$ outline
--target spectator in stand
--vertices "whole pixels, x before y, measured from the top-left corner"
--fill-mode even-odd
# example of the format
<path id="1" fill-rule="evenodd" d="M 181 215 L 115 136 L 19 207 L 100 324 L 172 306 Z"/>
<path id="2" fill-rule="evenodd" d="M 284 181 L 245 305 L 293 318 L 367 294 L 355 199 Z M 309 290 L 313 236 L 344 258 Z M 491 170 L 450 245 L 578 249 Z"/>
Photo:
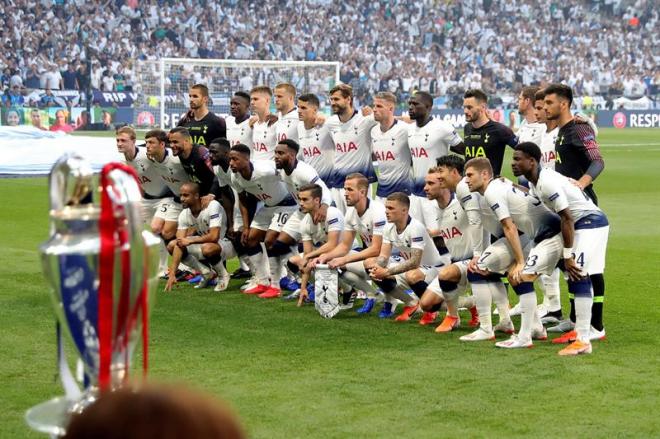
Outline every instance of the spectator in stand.
<path id="1" fill-rule="evenodd" d="M 23 107 L 25 100 L 21 93 L 19 85 L 13 85 L 2 97 L 2 103 L 4 107 Z"/>
<path id="2" fill-rule="evenodd" d="M 41 107 L 50 107 L 57 106 L 58 104 L 55 97 L 52 92 L 50 88 L 46 88 L 45 91 L 45 95 L 41 97 L 40 104 Z"/>
<path id="3" fill-rule="evenodd" d="M 31 64 L 29 69 L 25 77 L 25 87 L 29 89 L 33 89 L 40 88 L 40 76 L 37 70 L 37 66 L 35 64 Z"/>
<path id="4" fill-rule="evenodd" d="M 63 86 L 64 90 L 80 90 L 77 79 L 77 74 L 74 63 L 70 62 L 66 71 L 60 72 L 63 80 Z"/>
<path id="5" fill-rule="evenodd" d="M 55 116 L 55 123 L 50 127 L 50 131 L 57 132 L 61 132 L 70 133 L 74 129 L 66 121 L 66 115 L 65 110 L 60 109 L 56 111 Z"/>

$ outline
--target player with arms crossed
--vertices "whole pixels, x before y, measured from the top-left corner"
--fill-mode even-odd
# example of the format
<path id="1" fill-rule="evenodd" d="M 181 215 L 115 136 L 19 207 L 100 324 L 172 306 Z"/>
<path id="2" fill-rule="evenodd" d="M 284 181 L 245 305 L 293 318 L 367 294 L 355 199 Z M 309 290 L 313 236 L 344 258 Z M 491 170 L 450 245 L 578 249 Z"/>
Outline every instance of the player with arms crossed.
<path id="1" fill-rule="evenodd" d="M 255 286 L 243 291 L 247 294 L 259 294 L 263 298 L 277 297 L 272 290 L 272 282 L 279 282 L 279 276 L 274 280 L 270 279 L 268 260 L 264 258 L 261 243 L 265 243 L 267 249 L 272 246 L 287 219 L 296 209 L 296 203 L 281 180 L 273 161 L 250 160 L 250 150 L 247 146 L 240 144 L 232 147 L 230 151 L 230 167 L 232 171 L 232 185 L 239 194 L 239 204 L 244 226 L 241 238 L 241 243 L 245 248 L 254 269 L 257 282 Z M 246 193 L 250 193 L 263 203 L 256 211 L 254 217 L 250 222 Z"/>
<path id="2" fill-rule="evenodd" d="M 264 86 L 259 86 L 253 88 L 250 92 L 250 104 L 252 112 L 256 115 L 256 120 L 252 126 L 252 160 L 273 160 L 274 150 L 277 140 L 275 123 L 278 119 L 270 113 L 270 105 L 272 94 L 271 88 Z"/>
<path id="3" fill-rule="evenodd" d="M 317 172 L 319 176 L 326 184 L 329 188 L 333 187 L 333 177 L 334 157 L 335 147 L 331 136 L 327 124 L 317 125 L 318 111 L 320 103 L 318 97 L 313 94 L 304 94 L 298 97 L 298 113 L 299 117 L 298 132 L 299 143 L 302 156 L 302 160 L 312 166 Z"/>
<path id="4" fill-rule="evenodd" d="M 385 310 L 393 298 L 400 300 L 406 305 L 400 315 L 396 317 L 395 321 L 407 321 L 411 319 L 412 315 L 420 311 L 419 301 L 431 281 L 437 277 L 439 269 L 450 262 L 448 254 L 441 256 L 423 224 L 417 220 L 409 216 L 410 201 L 407 195 L 399 192 L 395 192 L 387 197 L 385 205 L 386 218 L 388 222 L 383 231 L 383 242 L 378 258 L 367 260 L 367 266 L 371 277 L 382 290 L 389 300 L 384 305 Z M 399 256 L 392 257 L 394 249 L 399 251 Z M 431 317 L 426 313 L 421 318 L 427 320 Z M 404 291 L 410 288 L 414 294 L 410 295 Z"/>
<path id="5" fill-rule="evenodd" d="M 558 123 L 559 129 L 555 145 L 556 155 L 555 170 L 561 174 L 575 180 L 578 187 L 584 191 L 597 206 L 598 200 L 592 182 L 600 175 L 605 165 L 596 139 L 593 127 L 587 124 L 577 123 L 570 110 L 573 98 L 572 88 L 562 84 L 552 84 L 545 89 L 544 107 L 547 119 Z M 604 331 L 602 318 L 605 292 L 605 281 L 602 273 L 590 275 L 594 293 L 592 316 L 592 326 L 598 331 Z M 571 321 L 563 321 L 556 327 L 549 330 L 566 331 L 572 329 Z M 575 320 L 575 310 L 573 298 L 569 295 L 571 306 L 571 320 Z"/>
<path id="6" fill-rule="evenodd" d="M 343 187 L 346 176 L 353 173 L 361 173 L 372 183 L 377 181 L 372 162 L 371 139 L 371 130 L 377 123 L 372 116 L 365 116 L 353 108 L 353 94 L 352 87 L 346 84 L 339 84 L 330 90 L 330 99 L 333 116 L 327 122 L 328 127 L 335 145 L 334 168 L 334 177 L 332 183 L 333 198 L 336 205 L 342 212 L 346 212 L 346 207 L 343 194 Z"/>
<path id="7" fill-rule="evenodd" d="M 425 92 L 417 92 L 408 100 L 408 115 L 414 123 L 408 126 L 408 145 L 410 149 L 412 158 L 413 188 L 411 199 L 411 215 L 424 223 L 434 236 L 436 232 L 432 228 L 436 226 L 436 209 L 432 201 L 428 200 L 424 191 L 425 180 L 428 170 L 436 165 L 436 160 L 440 157 L 447 155 L 450 150 L 464 151 L 463 141 L 450 123 L 432 117 L 431 113 L 433 105 L 433 99 L 431 95 Z"/>
<path id="8" fill-rule="evenodd" d="M 211 112 L 208 107 L 209 97 L 208 87 L 203 84 L 195 84 L 189 90 L 189 103 L 190 109 L 179 122 L 176 126 L 187 128 L 191 136 L 193 144 L 204 146 L 208 146 L 213 138 L 226 137 L 226 127 L 225 120 Z"/>
<path id="9" fill-rule="evenodd" d="M 362 307 L 356 311 L 360 314 L 365 314 L 371 312 L 376 302 L 376 290 L 370 281 L 370 278 L 365 266 L 365 261 L 378 256 L 381 250 L 383 229 L 386 224 L 385 206 L 377 199 L 372 200 L 368 198 L 369 182 L 362 174 L 356 173 L 347 175 L 344 184 L 344 191 L 347 207 L 344 228 L 341 241 L 335 248 L 319 256 L 318 263 L 323 264 L 327 263 L 330 268 L 340 270 L 340 282 L 350 288 L 356 288 L 363 291 L 367 294 L 367 298 Z M 359 235 L 362 245 L 362 249 L 358 251 L 352 251 L 354 241 Z M 392 313 L 391 304 L 384 317 L 390 317 Z"/>
<path id="10" fill-rule="evenodd" d="M 516 187 L 511 182 L 500 179 L 494 179 L 492 168 L 487 158 L 475 158 L 465 163 L 465 173 L 469 189 L 482 195 L 488 207 L 495 215 L 502 225 L 504 236 L 489 246 L 482 254 L 477 264 L 477 274 L 485 277 L 491 275 L 508 273 L 509 281 L 520 300 L 521 310 L 521 325 L 518 335 L 514 334 L 509 340 L 496 343 L 496 347 L 509 348 L 523 348 L 533 346 L 532 339 L 546 339 L 547 335 L 539 319 L 536 309 L 537 305 L 533 282 L 527 280 L 524 270 L 530 267 L 540 267 L 549 273 L 554 269 L 561 255 L 562 243 L 559 217 L 544 206 L 541 201 Z M 529 248 L 529 255 L 525 262 L 526 249 Z M 524 235 L 524 240 L 519 234 L 519 229 Z M 525 243 L 526 238 L 534 241 Z"/>
<path id="11" fill-rule="evenodd" d="M 200 272 L 203 277 L 195 288 L 205 288 L 208 284 L 217 274 L 219 279 L 214 291 L 223 291 L 227 288 L 229 281 L 229 275 L 223 265 L 223 261 L 236 255 L 234 248 L 230 241 L 225 239 L 226 223 L 226 216 L 223 208 L 217 201 L 213 200 L 203 209 L 200 197 L 200 189 L 197 183 L 190 182 L 181 186 L 180 192 L 181 202 L 184 207 L 179 217 L 177 235 L 176 240 L 169 242 L 168 249 L 172 255 L 172 260 L 165 291 L 170 291 L 177 280 L 175 274 L 177 266 L 182 262 Z M 212 265 L 212 270 L 202 261 L 206 261 Z"/>
<path id="12" fill-rule="evenodd" d="M 528 142 L 517 145 L 513 158 L 512 167 L 514 175 L 523 175 L 530 183 L 530 194 L 536 196 L 553 211 L 559 214 L 564 245 L 563 254 L 563 264 L 570 293 L 574 295 L 576 313 L 575 322 L 575 330 L 572 335 L 574 342 L 558 353 L 561 355 L 574 355 L 591 353 L 591 339 L 604 338 L 605 332 L 590 328 L 592 300 L 592 289 L 589 275 L 604 272 L 606 248 L 609 230 L 609 224 L 606 216 L 585 193 L 566 177 L 550 169 L 543 169 L 541 165 L 541 151 L 537 145 Z M 529 261 L 523 272 L 523 280 L 529 281 L 543 269 L 537 265 L 530 265 Z"/>
<path id="13" fill-rule="evenodd" d="M 318 261 L 319 256 L 335 248 L 338 244 L 344 225 L 344 216 L 337 208 L 332 206 L 328 208 L 326 217 L 321 220 L 317 220 L 323 197 L 323 188 L 317 184 L 309 184 L 300 188 L 298 195 L 300 209 L 305 215 L 300 225 L 303 248 L 303 254 L 292 256 L 289 260 L 289 267 L 294 272 L 302 271 L 300 294 L 298 301 L 298 307 L 302 305 L 309 296 L 307 286 L 312 272 Z"/>
<path id="14" fill-rule="evenodd" d="M 506 145 L 513 147 L 518 143 L 518 139 L 511 129 L 500 123 L 489 119 L 487 112 L 487 95 L 481 90 L 474 89 L 465 91 L 463 103 L 464 112 L 467 124 L 464 129 L 464 148 L 457 147 L 451 150 L 465 156 L 466 160 L 478 157 L 487 157 L 491 163 L 495 176 L 499 176 L 501 172 Z"/>

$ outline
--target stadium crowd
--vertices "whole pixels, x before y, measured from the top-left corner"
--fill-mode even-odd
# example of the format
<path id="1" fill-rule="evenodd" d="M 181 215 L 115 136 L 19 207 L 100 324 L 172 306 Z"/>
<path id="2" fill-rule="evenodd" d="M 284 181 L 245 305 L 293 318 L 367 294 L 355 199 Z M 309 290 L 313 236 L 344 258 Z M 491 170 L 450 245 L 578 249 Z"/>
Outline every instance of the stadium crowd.
<path id="1" fill-rule="evenodd" d="M 655 96 L 660 78 L 657 67 L 658 11 L 653 0 L 594 0 L 564 3 L 535 0 L 501 1 L 495 0 L 374 2 L 363 0 L 348 3 L 323 0 L 247 2 L 110 0 L 101 5 L 84 1 L 10 0 L 0 4 L 0 65 L 4 107 L 26 105 L 29 89 L 86 90 L 90 80 L 93 90 L 114 91 L 138 89 L 135 61 L 172 57 L 282 60 L 341 60 L 341 81 L 353 85 L 357 99 L 387 90 L 404 99 L 412 89 L 427 90 L 433 95 L 458 95 L 467 88 L 480 88 L 490 93 L 516 93 L 522 85 L 544 81 L 568 83 L 578 95 Z M 91 60 L 91 76 L 87 71 L 86 60 Z M 213 81 L 205 81 L 213 91 Z M 45 107 L 48 102 L 32 102 Z"/>

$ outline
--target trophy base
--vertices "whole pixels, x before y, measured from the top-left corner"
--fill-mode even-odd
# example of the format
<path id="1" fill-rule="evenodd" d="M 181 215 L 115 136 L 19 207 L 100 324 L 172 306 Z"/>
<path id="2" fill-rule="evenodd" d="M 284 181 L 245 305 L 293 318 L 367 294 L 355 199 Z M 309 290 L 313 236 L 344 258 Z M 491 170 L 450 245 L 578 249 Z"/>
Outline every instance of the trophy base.
<path id="1" fill-rule="evenodd" d="M 68 424 L 72 415 L 80 413 L 97 399 L 97 387 L 89 387 L 82 395 L 80 399 L 76 400 L 70 400 L 63 396 L 54 398 L 28 409 L 25 415 L 25 419 L 29 427 L 38 432 L 49 434 L 55 437 L 60 437 L 64 435 Z"/>
<path id="2" fill-rule="evenodd" d="M 49 434 L 56 437 L 60 437 L 65 434 L 65 430 L 71 416 L 72 408 L 76 402 L 63 397 L 57 397 L 28 409 L 25 415 L 25 419 L 30 428 L 39 432 Z"/>

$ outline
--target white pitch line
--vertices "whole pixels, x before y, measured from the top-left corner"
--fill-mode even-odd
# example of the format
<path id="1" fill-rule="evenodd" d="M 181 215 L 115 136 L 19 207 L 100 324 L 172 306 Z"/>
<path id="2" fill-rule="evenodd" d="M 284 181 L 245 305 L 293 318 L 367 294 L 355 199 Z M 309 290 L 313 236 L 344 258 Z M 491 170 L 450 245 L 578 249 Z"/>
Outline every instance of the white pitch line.
<path id="1" fill-rule="evenodd" d="M 660 143 L 600 143 L 598 144 L 602 147 L 621 147 L 640 146 L 660 146 Z"/>

